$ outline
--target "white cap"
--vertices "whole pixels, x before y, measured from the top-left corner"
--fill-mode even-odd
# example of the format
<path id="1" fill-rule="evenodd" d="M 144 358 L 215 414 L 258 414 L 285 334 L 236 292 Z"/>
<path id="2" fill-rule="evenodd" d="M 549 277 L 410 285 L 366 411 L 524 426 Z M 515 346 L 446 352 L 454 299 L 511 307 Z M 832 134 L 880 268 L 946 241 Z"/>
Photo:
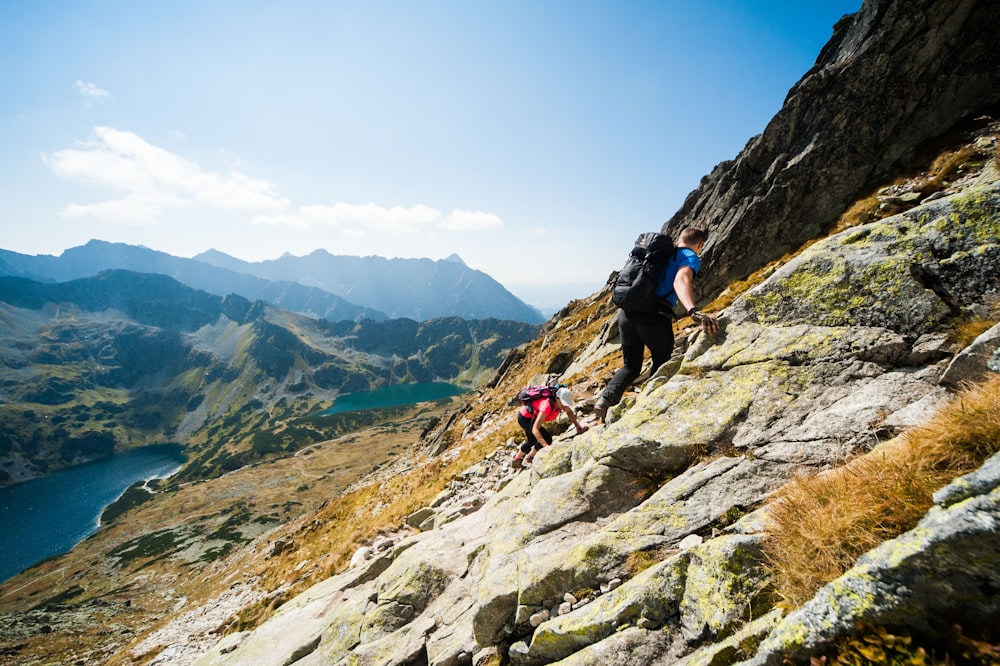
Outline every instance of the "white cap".
<path id="1" fill-rule="evenodd" d="M 557 390 L 556 396 L 561 403 L 575 410 L 575 404 L 573 400 L 572 392 L 567 387 L 562 387 Z"/>

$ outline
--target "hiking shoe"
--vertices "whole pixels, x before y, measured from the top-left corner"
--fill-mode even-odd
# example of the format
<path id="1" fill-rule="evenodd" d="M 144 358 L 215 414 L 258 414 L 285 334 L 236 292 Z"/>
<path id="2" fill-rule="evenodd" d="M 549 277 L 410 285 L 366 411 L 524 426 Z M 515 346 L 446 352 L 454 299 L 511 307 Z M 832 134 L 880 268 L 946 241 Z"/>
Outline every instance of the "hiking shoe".
<path id="1" fill-rule="evenodd" d="M 523 462 L 521 458 L 513 457 L 511 463 L 511 467 L 516 470 L 519 470 L 523 468 Z"/>
<path id="2" fill-rule="evenodd" d="M 606 418 L 607 412 L 610 407 L 610 403 L 603 398 L 599 398 L 594 406 L 594 413 L 597 415 L 601 422 L 604 422 Z"/>

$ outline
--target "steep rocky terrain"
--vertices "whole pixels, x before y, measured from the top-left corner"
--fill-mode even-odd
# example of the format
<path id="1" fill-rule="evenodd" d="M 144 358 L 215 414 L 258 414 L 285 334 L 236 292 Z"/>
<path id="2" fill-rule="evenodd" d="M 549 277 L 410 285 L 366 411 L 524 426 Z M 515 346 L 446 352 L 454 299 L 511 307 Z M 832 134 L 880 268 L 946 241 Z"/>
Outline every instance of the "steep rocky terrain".
<path id="1" fill-rule="evenodd" d="M 793 612 L 771 578 L 763 548 L 768 536 L 769 500 L 788 480 L 803 472 L 831 470 L 899 445 L 900 437 L 952 400 L 958 386 L 1000 373 L 999 274 L 1000 175 L 995 158 L 967 169 L 950 194 L 872 223 L 855 226 L 810 246 L 727 306 L 720 334 L 686 336 L 675 360 L 624 400 L 604 426 L 585 416 L 592 429 L 583 435 L 562 434 L 528 472 L 515 473 L 507 462 L 517 431 L 505 401 L 525 382 L 545 375 L 569 382 L 580 398 L 597 390 L 618 362 L 607 292 L 569 305 L 523 352 L 512 354 L 488 389 L 414 447 L 352 486 L 362 504 L 317 503 L 292 521 L 243 532 L 236 548 L 200 567 L 197 586 L 166 574 L 170 561 L 189 567 L 213 542 L 195 548 L 185 523 L 218 537 L 245 505 L 199 504 L 216 522 L 215 532 L 177 515 L 164 553 L 108 530 L 83 559 L 62 560 L 4 586 L 2 600 L 37 587 L 35 610 L 10 614 L 17 639 L 7 653 L 17 663 L 43 663 L 68 651 L 86 662 L 178 664 L 361 663 L 394 664 L 709 664 L 806 662 L 857 636 L 910 637 L 924 642 L 914 647 L 942 650 L 959 624 L 963 641 L 979 640 L 1000 616 L 996 594 L 1000 516 L 995 455 L 980 470 L 937 491 L 934 507 L 918 526 L 872 551 Z M 190 508 L 191 497 L 231 497 L 232 490 L 202 484 L 170 494 Z M 286 475 L 274 467 L 242 471 L 245 493 Z M 993 124 L 968 139 L 996 151 L 1000 127 Z M 84 562 L 100 562 L 103 584 L 76 570 Z M 971 341 L 954 334 L 962 321 L 982 321 Z M 928 271 L 942 277 L 933 290 L 920 282 Z M 338 447 L 331 441 L 310 447 L 319 454 Z M 315 468 L 315 483 L 326 483 L 325 465 Z M 1000 449 L 996 427 L 986 448 Z M 50 585 L 58 573 L 74 586 Z M 414 485 L 394 485 L 414 474 Z"/>
<path id="2" fill-rule="evenodd" d="M 0 588 L 0 601 L 15 635 L 2 649 L 15 664 L 105 661 L 112 664 L 371 664 L 496 665 L 685 664 L 880 663 L 889 652 L 901 663 L 995 663 L 1000 622 L 1000 476 L 997 469 L 1000 354 L 1000 125 L 983 115 L 996 100 L 995 3 L 871 1 L 840 23 L 814 69 L 794 88 L 777 120 L 732 163 L 719 166 L 666 227 L 706 219 L 715 233 L 703 272 L 706 309 L 720 315 L 723 330 L 712 336 L 684 330 L 675 358 L 633 392 L 582 436 L 563 433 L 520 474 L 507 463 L 519 433 L 508 401 L 521 385 L 544 378 L 566 381 L 581 400 L 599 390 L 618 365 L 614 311 L 605 292 L 569 304 L 526 347 L 511 354 L 481 393 L 425 429 L 419 445 L 295 518 L 262 530 L 207 567 L 160 569 L 185 553 L 138 552 L 140 545 L 106 532 L 84 558 L 67 557 Z M 789 501 L 773 502 L 792 479 L 858 475 L 858 464 L 886 459 L 941 413 L 971 411 L 974 383 L 986 392 L 985 428 L 975 431 L 982 465 L 936 487 L 925 515 L 858 557 L 804 598 L 795 601 L 773 573 L 774 518 Z M 126 551 L 136 556 L 111 582 L 84 571 Z M 56 621 L 86 611 L 88 622 L 61 626 Z M 760 150 L 786 143 L 781 159 Z"/>
<path id="3" fill-rule="evenodd" d="M 887 176 L 919 165 L 928 142 L 942 137 L 962 121 L 987 112 L 1000 104 L 1000 52 L 994 40 L 1000 20 L 1000 4 L 986 0 L 917 0 L 910 2 L 866 1 L 857 14 L 842 18 L 813 66 L 789 92 L 783 106 L 761 134 L 750 139 L 740 156 L 716 166 L 663 227 L 673 232 L 694 221 L 712 230 L 703 261 L 711 267 L 701 282 L 706 293 L 714 293 L 830 228 L 848 206 L 886 184 Z M 916 187 L 918 196 L 927 184 Z"/>
<path id="4" fill-rule="evenodd" d="M 304 590 L 254 631 L 231 633 L 195 664 L 623 664 L 760 664 L 805 659 L 834 649 L 838 642 L 877 625 L 920 638 L 927 649 L 940 646 L 953 623 L 975 637 L 1000 623 L 1000 543 L 997 456 L 979 472 L 937 493 L 937 505 L 915 529 L 876 550 L 794 613 L 778 602 L 761 547 L 767 536 L 767 502 L 774 492 L 801 473 L 835 468 L 866 452 L 878 453 L 951 399 L 952 387 L 1000 371 L 1000 325 L 993 326 L 968 346 L 949 337 L 954 305 L 1000 318 L 1000 172 L 994 159 L 976 183 L 900 214 L 841 232 L 810 247 L 727 307 L 719 335 L 691 335 L 685 352 L 612 412 L 608 423 L 542 451 L 530 472 L 515 474 L 494 455 L 407 519 L 418 530 L 403 538 L 361 548 L 347 569 Z M 582 389 L 582 370 L 605 358 L 607 347 L 596 346 L 557 377 Z M 483 436 L 511 415 L 489 411 L 474 430 Z M 937 291 L 925 287 L 915 266 L 942 276 Z M 494 485 L 472 482 L 491 471 L 505 473 Z M 556 328 L 582 323 L 570 314 Z M 992 451 L 1000 451 L 1000 438 L 994 428 Z"/>

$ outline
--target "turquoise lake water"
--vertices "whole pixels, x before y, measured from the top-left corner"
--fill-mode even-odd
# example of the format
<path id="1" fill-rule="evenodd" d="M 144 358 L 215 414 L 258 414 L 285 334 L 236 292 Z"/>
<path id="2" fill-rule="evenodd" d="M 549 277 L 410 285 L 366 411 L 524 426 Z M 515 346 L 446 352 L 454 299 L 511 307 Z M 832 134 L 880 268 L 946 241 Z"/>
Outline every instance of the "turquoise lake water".
<path id="1" fill-rule="evenodd" d="M 336 399 L 332 407 L 319 413 L 323 415 L 329 415 L 346 412 L 408 405 L 420 402 L 436 400 L 452 397 L 468 392 L 468 390 L 452 384 L 441 382 L 402 384 L 383 387 L 370 391 L 347 394 Z"/>
<path id="2" fill-rule="evenodd" d="M 99 518 L 105 507 L 116 500 L 129 487 L 137 481 L 166 477 L 178 470 L 185 460 L 180 444 L 163 444 L 134 449 L 106 458 L 52 473 L 40 478 L 0 489 L 0 582 L 45 559 L 68 551 L 81 541 L 97 531 Z"/>

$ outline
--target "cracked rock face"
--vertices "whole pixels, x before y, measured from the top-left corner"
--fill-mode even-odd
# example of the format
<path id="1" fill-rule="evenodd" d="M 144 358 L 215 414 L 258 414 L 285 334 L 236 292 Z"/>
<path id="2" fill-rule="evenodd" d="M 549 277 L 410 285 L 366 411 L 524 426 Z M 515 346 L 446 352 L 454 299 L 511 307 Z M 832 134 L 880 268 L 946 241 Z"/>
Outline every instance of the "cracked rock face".
<path id="1" fill-rule="evenodd" d="M 717 293 L 732 281 L 743 278 L 829 228 L 850 204 L 868 194 L 872 184 L 908 159 L 921 144 L 948 131 L 960 121 L 980 114 L 1000 102 L 1000 49 L 996 48 L 995 33 L 1000 21 L 1000 5 L 986 0 L 953 2 L 880 0 L 865 2 L 857 14 L 841 20 L 811 70 L 789 91 L 783 106 L 761 134 L 751 139 L 737 158 L 720 164 L 707 176 L 662 229 L 671 233 L 696 222 L 710 229 L 699 287 L 707 294 Z"/>

